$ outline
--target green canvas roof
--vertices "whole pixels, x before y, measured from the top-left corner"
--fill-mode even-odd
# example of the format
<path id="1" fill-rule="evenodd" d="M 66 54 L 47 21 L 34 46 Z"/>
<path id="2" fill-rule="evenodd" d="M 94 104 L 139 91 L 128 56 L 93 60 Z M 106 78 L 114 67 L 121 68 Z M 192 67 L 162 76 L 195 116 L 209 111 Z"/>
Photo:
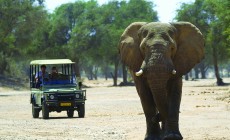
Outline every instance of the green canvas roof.
<path id="1" fill-rule="evenodd" d="M 43 65 L 52 64 L 72 64 L 76 62 L 73 62 L 69 59 L 48 59 L 46 60 L 34 60 L 30 62 L 30 65 L 40 65 L 45 64 Z"/>

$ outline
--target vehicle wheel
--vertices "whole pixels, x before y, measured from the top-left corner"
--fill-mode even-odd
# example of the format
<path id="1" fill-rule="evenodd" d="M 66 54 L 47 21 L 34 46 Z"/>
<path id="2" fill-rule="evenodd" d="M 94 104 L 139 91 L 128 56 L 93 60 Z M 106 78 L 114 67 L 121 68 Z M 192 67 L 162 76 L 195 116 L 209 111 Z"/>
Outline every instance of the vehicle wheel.
<path id="1" fill-rule="evenodd" d="M 47 106 L 46 106 L 44 102 L 42 105 L 42 115 L 43 119 L 49 119 L 49 110 Z"/>
<path id="2" fill-rule="evenodd" d="M 71 118 L 74 116 L 74 110 L 70 109 L 71 110 L 67 110 L 67 115 L 70 119 Z"/>
<path id="3" fill-rule="evenodd" d="M 37 107 L 36 109 L 34 103 L 32 103 L 32 114 L 33 118 L 38 118 L 39 116 L 39 111 L 40 111 Z"/>
<path id="4" fill-rule="evenodd" d="M 85 104 L 81 105 L 80 105 L 78 110 L 78 114 L 80 118 L 84 118 L 85 114 Z"/>

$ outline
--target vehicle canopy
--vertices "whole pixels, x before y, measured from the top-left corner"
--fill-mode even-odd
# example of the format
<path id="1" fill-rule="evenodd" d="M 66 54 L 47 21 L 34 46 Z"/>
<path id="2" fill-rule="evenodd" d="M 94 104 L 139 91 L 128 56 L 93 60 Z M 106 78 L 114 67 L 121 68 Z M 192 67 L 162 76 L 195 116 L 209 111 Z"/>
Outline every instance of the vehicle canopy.
<path id="1" fill-rule="evenodd" d="M 69 59 L 50 59 L 46 60 L 34 60 L 30 62 L 30 65 L 41 65 L 56 64 L 73 64 L 76 62 L 73 62 Z"/>
<path id="2" fill-rule="evenodd" d="M 47 85 L 74 85 L 78 84 L 76 83 L 75 66 L 74 68 L 75 62 L 73 62 L 69 59 L 48 59 L 46 60 L 34 60 L 30 62 L 30 87 L 32 88 L 36 88 Z M 40 82 L 38 83 L 35 78 L 36 76 L 39 77 L 40 66 L 44 65 L 46 66 L 46 70 L 48 77 L 47 76 L 45 80 L 44 78 L 39 79 Z M 55 67 L 57 70 L 57 75 L 58 76 L 52 77 L 52 69 Z M 41 73 L 40 76 L 41 78 Z"/>

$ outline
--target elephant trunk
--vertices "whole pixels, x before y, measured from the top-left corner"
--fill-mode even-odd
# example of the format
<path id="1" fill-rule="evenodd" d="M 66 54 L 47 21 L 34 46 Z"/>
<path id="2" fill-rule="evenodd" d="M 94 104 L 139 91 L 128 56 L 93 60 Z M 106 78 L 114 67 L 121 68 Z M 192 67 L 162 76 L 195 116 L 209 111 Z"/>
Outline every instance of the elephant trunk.
<path id="1" fill-rule="evenodd" d="M 166 120 L 164 119 L 167 118 L 168 114 L 168 110 L 167 95 L 167 83 L 169 76 L 169 74 L 161 73 L 156 74 L 152 73 L 153 74 L 148 74 L 147 79 L 148 83 L 152 93 L 154 101 L 160 114 L 161 114 L 162 120 Z"/>
<path id="2" fill-rule="evenodd" d="M 136 76 L 141 76 L 144 72 L 146 79 L 147 77 L 148 84 L 151 90 L 154 100 L 155 103 L 160 114 L 161 114 L 162 120 L 164 120 L 167 118 L 168 114 L 168 110 L 167 93 L 167 83 L 171 76 L 176 74 L 176 70 L 175 69 L 172 61 L 171 58 L 167 57 L 157 57 L 160 56 L 153 53 L 143 61 L 139 71 L 137 73 L 136 71 Z"/>

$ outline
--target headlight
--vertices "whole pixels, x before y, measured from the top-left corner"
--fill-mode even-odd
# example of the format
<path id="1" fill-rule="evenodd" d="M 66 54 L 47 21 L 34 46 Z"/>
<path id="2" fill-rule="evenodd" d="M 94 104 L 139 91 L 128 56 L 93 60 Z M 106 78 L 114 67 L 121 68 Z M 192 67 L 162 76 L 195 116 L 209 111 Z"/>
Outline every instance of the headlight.
<path id="1" fill-rule="evenodd" d="M 76 94 L 76 98 L 80 98 L 80 95 L 78 94 Z"/>
<path id="2" fill-rule="evenodd" d="M 49 98 L 52 100 L 55 98 L 54 95 L 50 95 Z"/>

